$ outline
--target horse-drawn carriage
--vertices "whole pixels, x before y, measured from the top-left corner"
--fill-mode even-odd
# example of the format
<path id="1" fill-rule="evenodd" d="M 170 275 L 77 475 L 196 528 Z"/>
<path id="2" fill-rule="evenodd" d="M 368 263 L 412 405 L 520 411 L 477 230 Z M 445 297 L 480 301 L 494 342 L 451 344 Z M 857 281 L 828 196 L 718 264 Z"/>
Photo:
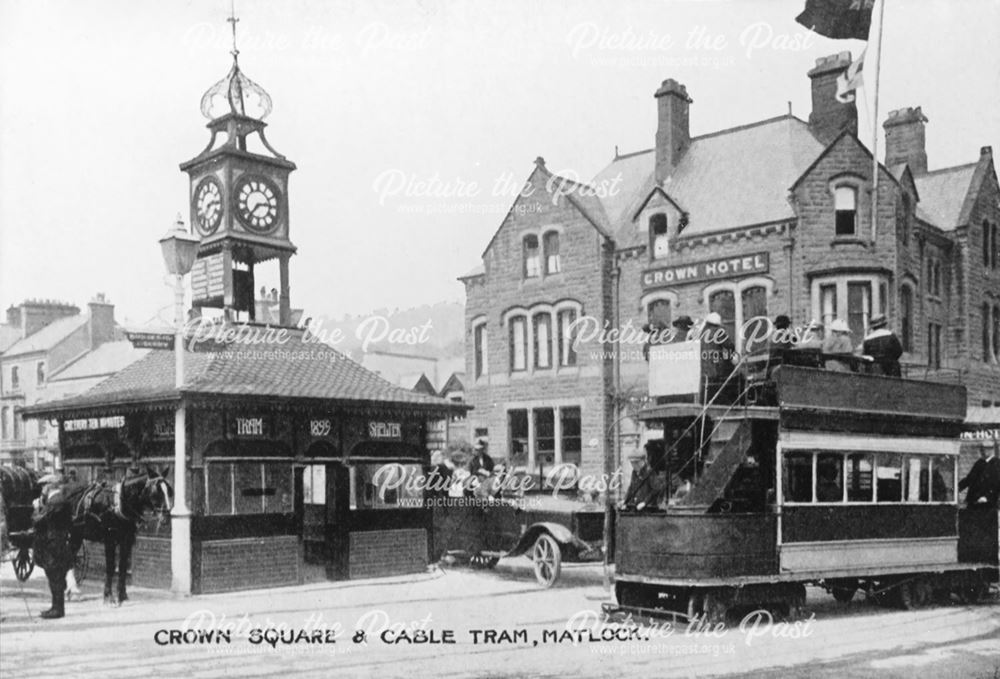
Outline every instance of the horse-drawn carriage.
<path id="1" fill-rule="evenodd" d="M 603 560 L 604 506 L 544 493 L 511 498 L 485 497 L 435 498 L 433 506 L 434 518 L 434 558 L 448 556 L 467 560 L 473 565 L 491 568 L 502 558 L 526 555 L 532 560 L 536 579 L 543 587 L 552 587 L 558 579 L 564 562 L 590 562 Z"/>
<path id="2" fill-rule="evenodd" d="M 6 551 L 2 559 L 11 561 L 18 580 L 23 582 L 29 578 L 34 568 L 31 527 L 33 503 L 42 489 L 35 472 L 25 467 L 15 466 L 2 466 L 0 470 L 0 495 L 9 538 L 9 545 L 4 545 Z"/>
<path id="3" fill-rule="evenodd" d="M 40 497 L 43 485 L 42 478 L 34 471 L 28 468 L 19 466 L 2 466 L 0 470 L 0 496 L 7 525 L 9 545 L 2 559 L 11 561 L 16 578 L 22 582 L 27 581 L 34 569 L 35 563 L 33 548 L 34 544 L 34 534 L 32 520 L 36 500 Z M 81 583 L 86 578 L 88 558 L 86 546 L 82 544 L 75 556 L 73 573 L 77 583 Z"/>

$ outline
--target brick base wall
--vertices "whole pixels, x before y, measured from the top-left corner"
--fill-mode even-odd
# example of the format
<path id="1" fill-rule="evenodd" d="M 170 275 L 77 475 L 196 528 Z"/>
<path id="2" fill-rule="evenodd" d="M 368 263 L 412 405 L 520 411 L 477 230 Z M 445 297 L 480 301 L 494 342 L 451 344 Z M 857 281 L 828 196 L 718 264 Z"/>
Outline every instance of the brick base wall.
<path id="1" fill-rule="evenodd" d="M 199 581 L 198 592 L 205 593 L 241 590 L 299 584 L 302 580 L 299 541 L 296 536 L 276 536 L 272 537 L 211 541 L 201 542 L 200 568 L 196 575 Z"/>
<path id="2" fill-rule="evenodd" d="M 427 566 L 427 532 L 422 529 L 352 532 L 349 541 L 349 578 L 353 579 L 423 572 Z"/>
<path id="3" fill-rule="evenodd" d="M 143 587 L 162 589 L 169 589 L 171 585 L 171 543 L 169 538 L 157 538 L 138 536 L 132 556 L 131 577 L 128 584 Z M 87 556 L 86 581 L 102 583 L 105 576 L 105 549 L 103 543 L 86 541 L 84 545 Z"/>

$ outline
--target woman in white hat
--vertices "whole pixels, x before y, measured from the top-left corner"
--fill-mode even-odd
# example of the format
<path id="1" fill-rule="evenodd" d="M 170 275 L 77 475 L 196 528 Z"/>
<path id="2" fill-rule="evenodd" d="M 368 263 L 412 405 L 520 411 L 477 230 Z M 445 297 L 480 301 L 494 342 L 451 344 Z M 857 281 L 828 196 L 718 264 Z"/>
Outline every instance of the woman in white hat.
<path id="1" fill-rule="evenodd" d="M 841 319 L 835 319 L 828 327 L 829 332 L 824 340 L 822 348 L 823 354 L 835 354 L 851 355 L 853 349 L 850 336 L 850 330 L 846 322 Z M 845 360 L 830 358 L 825 362 L 825 369 L 843 372 L 851 372 L 850 364 Z"/>

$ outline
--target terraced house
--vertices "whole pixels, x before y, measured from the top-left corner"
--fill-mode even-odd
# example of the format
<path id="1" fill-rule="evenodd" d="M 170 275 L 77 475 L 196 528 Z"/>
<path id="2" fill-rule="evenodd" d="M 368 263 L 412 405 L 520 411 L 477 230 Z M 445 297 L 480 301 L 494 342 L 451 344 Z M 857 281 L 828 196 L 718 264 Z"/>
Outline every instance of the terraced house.
<path id="1" fill-rule="evenodd" d="M 685 85 L 667 79 L 655 93 L 657 124 L 653 148 L 617 156 L 586 187 L 552 175 L 538 158 L 523 190 L 483 251 L 482 264 L 465 276 L 467 336 L 466 399 L 475 408 L 468 417 L 473 436 L 489 436 L 492 451 L 533 472 L 561 462 L 580 463 L 586 473 L 600 472 L 618 419 L 622 418 L 623 457 L 638 453 L 639 436 L 620 404 L 639 401 L 645 396 L 646 365 L 637 344 L 614 347 L 577 324 L 580 342 L 574 343 L 573 321 L 586 316 L 610 327 L 669 322 L 682 313 L 698 319 L 715 310 L 743 350 L 740 328 L 750 317 L 788 314 L 797 326 L 814 319 L 848 321 L 854 343 L 860 343 L 873 315 L 885 312 L 904 345 L 906 375 L 915 379 L 959 381 L 968 387 L 971 429 L 995 429 L 1000 418 L 1000 194 L 991 147 L 984 146 L 964 165 L 930 170 L 924 143 L 928 120 L 919 106 L 891 112 L 883 124 L 887 148 L 874 182 L 872 152 L 858 139 L 856 106 L 836 99 L 836 80 L 852 63 L 849 52 L 820 59 L 809 72 L 813 107 L 806 121 L 789 114 L 699 136 L 690 135 L 689 117 L 694 103 Z M 873 220 L 873 187 L 877 188 L 877 218 Z"/>

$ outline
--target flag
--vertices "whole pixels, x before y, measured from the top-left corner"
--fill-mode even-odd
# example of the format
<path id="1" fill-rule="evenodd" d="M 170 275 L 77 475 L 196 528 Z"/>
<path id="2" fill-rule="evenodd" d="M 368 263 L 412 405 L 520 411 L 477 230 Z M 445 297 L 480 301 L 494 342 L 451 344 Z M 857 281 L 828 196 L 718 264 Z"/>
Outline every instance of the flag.
<path id="1" fill-rule="evenodd" d="M 851 39 L 868 40 L 874 4 L 875 0 L 806 0 L 805 9 L 795 18 L 798 23 L 819 34 L 832 39 Z"/>
<path id="2" fill-rule="evenodd" d="M 842 103 L 848 103 L 854 101 L 856 97 L 855 91 L 864 85 L 863 75 L 863 71 L 865 55 L 865 51 L 862 51 L 857 60 L 852 63 L 837 79 L 836 83 L 837 87 L 836 96 L 837 100 Z"/>

